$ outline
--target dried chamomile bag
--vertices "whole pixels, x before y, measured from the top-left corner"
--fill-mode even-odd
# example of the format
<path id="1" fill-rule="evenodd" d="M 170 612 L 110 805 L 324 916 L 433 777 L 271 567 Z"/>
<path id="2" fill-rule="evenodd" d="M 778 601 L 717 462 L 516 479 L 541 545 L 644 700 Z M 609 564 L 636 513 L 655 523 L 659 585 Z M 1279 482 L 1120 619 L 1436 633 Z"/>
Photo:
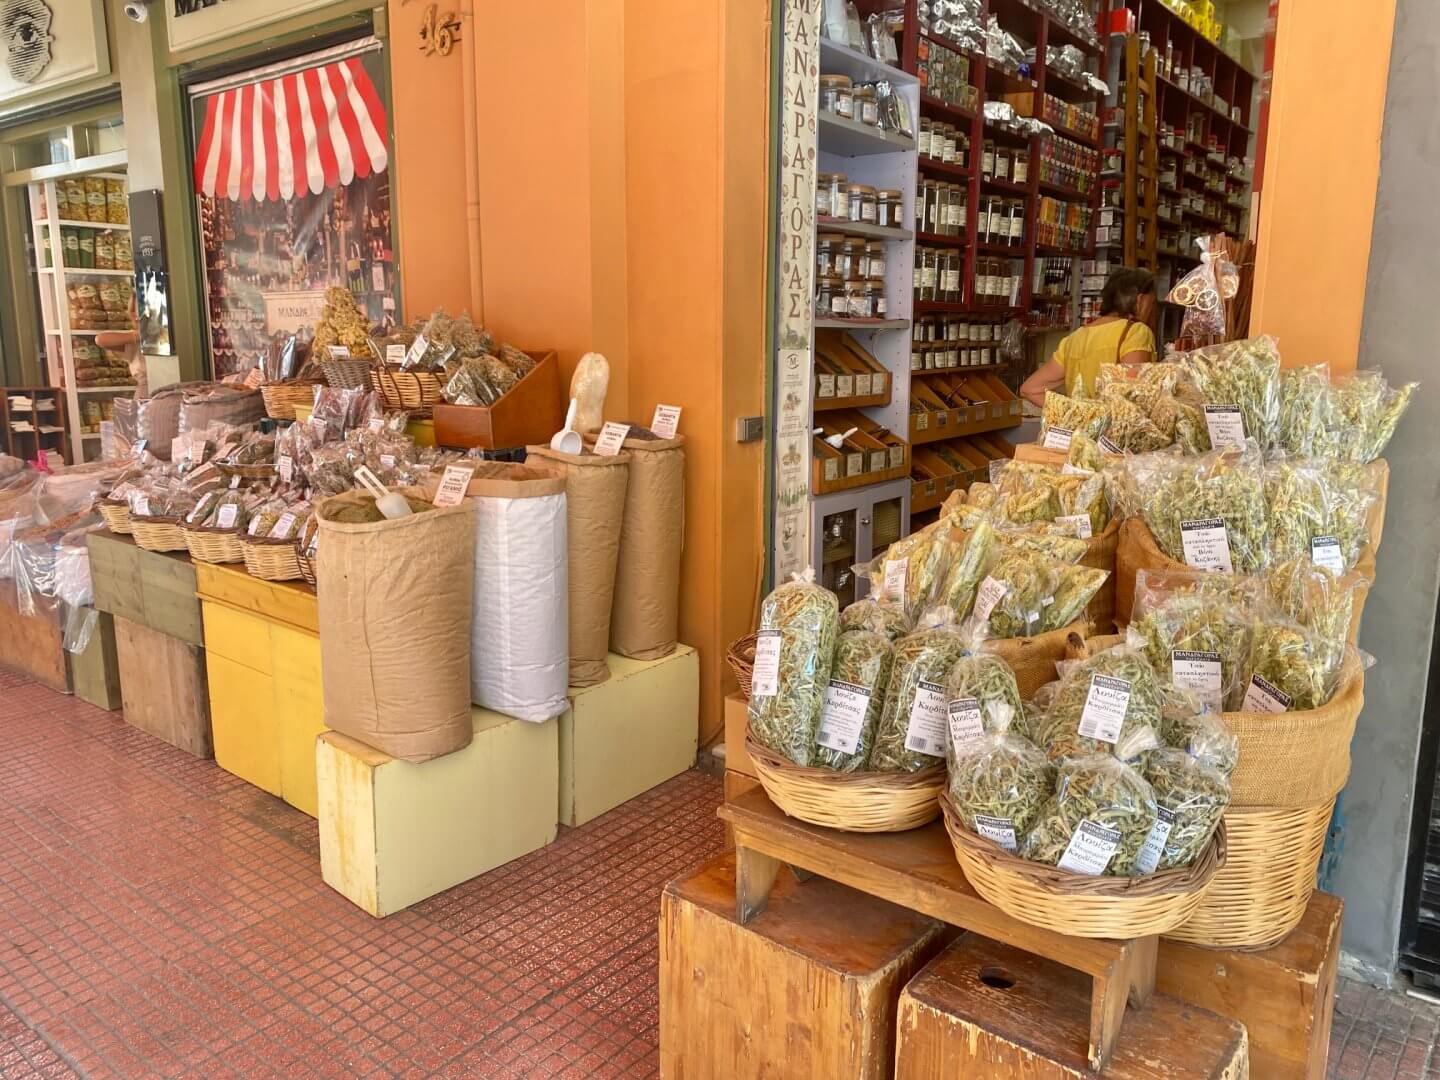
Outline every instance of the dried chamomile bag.
<path id="1" fill-rule="evenodd" d="M 893 663 L 893 650 L 890 640 L 882 633 L 867 629 L 856 629 L 841 633 L 837 641 L 830 677 L 824 694 L 813 764 L 843 772 L 862 770 L 867 767 Z"/>
<path id="2" fill-rule="evenodd" d="M 888 641 L 893 642 L 910 632 L 911 624 L 902 607 L 898 603 L 880 601 L 872 597 L 866 597 L 847 606 L 840 612 L 839 629 L 842 633 L 854 630 L 866 630 L 882 634 Z"/>
<path id="3" fill-rule="evenodd" d="M 968 640 L 947 607 L 926 614 L 915 631 L 895 644 L 892 670 L 869 767 L 878 771 L 912 772 L 942 763 L 948 742 L 948 681 L 951 668 L 966 652 Z"/>
<path id="4" fill-rule="evenodd" d="M 776 588 L 762 603 L 756 646 L 748 713 L 750 729 L 757 741 L 801 766 L 812 764 L 816 735 L 825 692 L 830 678 L 838 626 L 838 601 L 832 592 L 814 583 L 814 572 L 809 570 Z"/>
<path id="5" fill-rule="evenodd" d="M 1197 569 L 1252 573 L 1264 567 L 1267 555 L 1267 517 L 1265 504 L 1263 459 L 1254 447 L 1241 451 L 1214 451 L 1195 457 L 1182 457 L 1162 452 L 1132 457 L 1126 463 L 1137 509 L 1151 531 L 1160 550 L 1171 559 Z"/>
<path id="6" fill-rule="evenodd" d="M 1153 790 L 1158 817 L 1135 862 L 1136 872 L 1144 874 L 1190 866 L 1209 844 L 1230 801 L 1231 790 L 1228 778 L 1204 752 L 1203 745 L 1197 745 L 1198 753 L 1190 749 L 1161 748 L 1146 755 L 1142 772 Z"/>
<path id="7" fill-rule="evenodd" d="M 1054 768 L 1037 748 L 1021 735 L 997 722 L 993 729 L 965 746 L 950 765 L 948 784 L 949 797 L 963 825 L 976 834 L 997 844 L 1006 851 L 1015 852 L 1054 790 Z"/>
<path id="8" fill-rule="evenodd" d="M 948 748 L 947 761 L 953 769 L 956 756 L 987 733 L 999 730 L 1025 735 L 1024 712 L 1013 670 L 1000 657 L 972 651 L 970 655 L 961 658 L 952 667 L 947 685 L 948 701 Z"/>
<path id="9" fill-rule="evenodd" d="M 1144 570 L 1137 572 L 1136 597 L 1126 643 L 1143 650 L 1158 676 L 1196 694 L 1202 708 L 1218 712 L 1236 705 L 1253 624 L 1252 610 L 1223 598 L 1207 595 L 1172 574 Z"/>
<path id="10" fill-rule="evenodd" d="M 1097 752 L 1112 752 L 1131 733 L 1142 728 L 1157 729 L 1160 723 L 1161 691 L 1156 672 L 1140 649 L 1122 643 L 1083 660 L 1062 662 L 1059 685 L 1045 719 L 1045 731 L 1036 733 L 1052 761 Z"/>
<path id="11" fill-rule="evenodd" d="M 1134 876 L 1138 871 L 1137 861 L 1158 817 L 1154 792 L 1140 770 L 1144 756 L 1159 747 L 1154 729 L 1141 727 L 1129 732 L 1113 753 L 1095 753 L 1068 760 L 1059 766 L 1055 795 L 1045 804 L 1021 845 L 1020 854 L 1024 858 L 1082 875 Z"/>
<path id="12" fill-rule="evenodd" d="M 1105 433 L 1109 418 L 1109 410 L 1103 401 L 1078 399 L 1047 390 L 1042 409 L 1042 424 L 1037 441 L 1042 448 L 1068 451 L 1072 437 L 1078 433 L 1095 440 Z"/>

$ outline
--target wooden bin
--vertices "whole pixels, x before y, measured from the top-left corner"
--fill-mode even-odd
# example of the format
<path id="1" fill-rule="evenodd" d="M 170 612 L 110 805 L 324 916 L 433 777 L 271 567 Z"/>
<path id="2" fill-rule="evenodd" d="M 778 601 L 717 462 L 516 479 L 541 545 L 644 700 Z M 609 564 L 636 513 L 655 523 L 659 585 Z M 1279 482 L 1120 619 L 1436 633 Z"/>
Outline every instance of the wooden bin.
<path id="1" fill-rule="evenodd" d="M 115 618 L 115 633 L 125 722 L 201 759 L 214 756 L 204 649 L 125 618 Z"/>
<path id="2" fill-rule="evenodd" d="M 538 360 L 537 365 L 493 405 L 454 405 L 439 401 L 433 407 L 435 442 L 441 446 L 464 449 L 479 447 L 489 449 L 548 444 L 553 435 L 563 426 L 564 412 L 558 357 L 554 350 L 523 350 Z"/>

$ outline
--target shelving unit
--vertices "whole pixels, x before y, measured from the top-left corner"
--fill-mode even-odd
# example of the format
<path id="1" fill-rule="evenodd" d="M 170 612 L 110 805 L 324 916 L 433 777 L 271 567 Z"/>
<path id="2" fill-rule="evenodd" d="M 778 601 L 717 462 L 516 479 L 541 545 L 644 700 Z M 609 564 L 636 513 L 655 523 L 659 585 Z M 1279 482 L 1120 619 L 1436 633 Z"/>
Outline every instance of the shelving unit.
<path id="1" fill-rule="evenodd" d="M 0 387 L 0 451 L 27 461 L 35 460 L 42 450 L 56 452 L 63 460 L 66 456 L 66 411 L 63 391 L 56 387 Z"/>

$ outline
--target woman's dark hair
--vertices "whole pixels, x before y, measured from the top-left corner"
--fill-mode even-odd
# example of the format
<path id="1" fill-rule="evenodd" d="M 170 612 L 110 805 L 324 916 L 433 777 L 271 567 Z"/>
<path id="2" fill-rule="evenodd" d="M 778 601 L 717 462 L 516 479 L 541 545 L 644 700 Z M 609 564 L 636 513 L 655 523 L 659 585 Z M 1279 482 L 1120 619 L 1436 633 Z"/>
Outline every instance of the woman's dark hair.
<path id="1" fill-rule="evenodd" d="M 1132 268 L 1121 268 L 1110 275 L 1101 291 L 1100 316 L 1114 314 L 1130 317 L 1135 314 L 1138 298 L 1142 295 L 1153 294 L 1155 290 L 1154 276 L 1147 270 Z"/>

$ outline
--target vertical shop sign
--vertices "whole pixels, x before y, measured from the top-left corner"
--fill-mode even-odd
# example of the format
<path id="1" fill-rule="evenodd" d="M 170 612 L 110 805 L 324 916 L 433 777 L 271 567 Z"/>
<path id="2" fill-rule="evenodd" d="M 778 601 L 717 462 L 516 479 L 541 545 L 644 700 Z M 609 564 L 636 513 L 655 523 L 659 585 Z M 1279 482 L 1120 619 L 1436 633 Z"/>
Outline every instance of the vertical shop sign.
<path id="1" fill-rule="evenodd" d="M 789 0 L 784 4 L 782 53 L 779 220 L 778 350 L 775 385 L 775 508 L 773 552 L 776 582 L 805 569 L 809 563 L 809 505 L 811 460 L 813 255 L 819 40 L 819 0 Z"/>

